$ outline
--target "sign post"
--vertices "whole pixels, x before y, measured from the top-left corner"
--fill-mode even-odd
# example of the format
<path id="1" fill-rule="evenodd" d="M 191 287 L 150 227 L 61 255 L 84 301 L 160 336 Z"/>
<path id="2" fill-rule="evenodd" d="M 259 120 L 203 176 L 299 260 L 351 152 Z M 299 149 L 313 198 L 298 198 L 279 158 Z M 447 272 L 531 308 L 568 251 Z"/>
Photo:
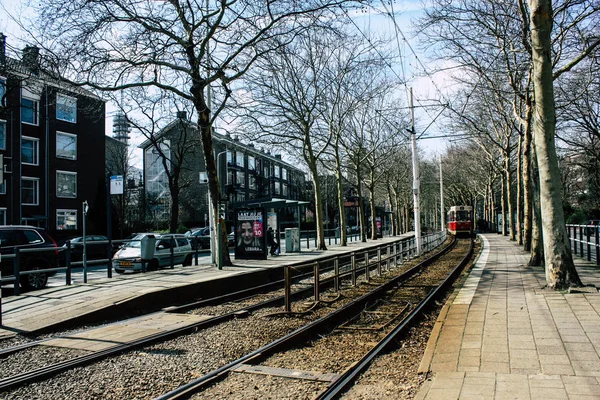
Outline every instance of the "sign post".
<path id="1" fill-rule="evenodd" d="M 83 273 L 84 283 L 87 283 L 87 265 L 86 242 L 86 224 L 88 209 L 89 209 L 87 200 L 85 200 L 82 205 L 83 217 L 83 254 L 82 258 L 83 262 Z"/>

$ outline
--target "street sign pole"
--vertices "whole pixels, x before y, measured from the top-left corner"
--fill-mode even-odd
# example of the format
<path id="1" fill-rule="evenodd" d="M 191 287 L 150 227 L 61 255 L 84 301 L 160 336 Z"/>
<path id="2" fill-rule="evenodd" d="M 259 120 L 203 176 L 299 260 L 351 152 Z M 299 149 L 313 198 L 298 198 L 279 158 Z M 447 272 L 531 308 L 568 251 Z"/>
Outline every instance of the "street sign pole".
<path id="1" fill-rule="evenodd" d="M 88 208 L 88 204 L 87 200 L 85 201 L 84 201 L 82 205 L 83 217 L 83 256 L 82 260 L 83 260 L 84 283 L 87 283 L 87 265 L 86 242 L 86 224 Z"/>

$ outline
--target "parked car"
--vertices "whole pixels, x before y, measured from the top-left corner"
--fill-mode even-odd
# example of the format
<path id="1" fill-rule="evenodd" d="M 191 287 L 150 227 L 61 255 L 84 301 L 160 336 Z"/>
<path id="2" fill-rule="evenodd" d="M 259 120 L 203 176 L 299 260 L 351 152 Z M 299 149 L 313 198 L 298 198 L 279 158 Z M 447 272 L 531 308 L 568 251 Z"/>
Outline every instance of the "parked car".
<path id="1" fill-rule="evenodd" d="M 103 235 L 88 235 L 86 238 L 86 258 L 88 261 L 101 260 L 106 260 L 107 256 L 107 244 L 108 238 Z M 59 246 L 63 249 L 60 253 L 60 264 L 64 266 L 67 246 L 66 242 L 70 239 L 71 245 L 71 261 L 83 261 L 83 237 L 75 237 L 59 242 Z M 118 245 L 116 243 L 112 243 L 111 258 L 118 249 Z"/>
<path id="2" fill-rule="evenodd" d="M 44 229 L 31 226 L 0 226 L 0 253 L 3 255 L 14 254 L 15 248 L 23 249 L 42 248 L 49 248 L 56 247 L 56 243 Z M 58 268 L 58 250 L 47 250 L 38 252 L 25 252 L 20 254 L 20 271 L 27 271 Z M 25 274 L 20 277 L 20 284 L 24 289 L 33 290 L 40 289 L 46 286 L 48 281 L 48 277 L 57 273 L 55 272 L 45 272 L 41 273 Z M 13 259 L 2 257 L 1 268 L 2 277 L 14 276 L 14 266 Z"/>
<path id="3" fill-rule="evenodd" d="M 194 250 L 198 249 L 199 250 L 210 249 L 210 227 L 205 227 L 201 228 L 193 228 L 189 230 L 184 235 L 189 238 L 191 243 L 192 249 Z"/>
<path id="4" fill-rule="evenodd" d="M 192 249 L 188 238 L 180 234 L 166 234 L 162 235 L 154 234 L 156 238 L 154 253 L 153 257 L 146 264 L 147 270 L 155 270 L 159 268 L 169 266 L 171 262 L 171 245 L 173 249 L 174 264 L 181 264 L 184 266 L 188 266 L 192 264 Z M 141 233 L 136 236 L 126 243 L 117 251 L 113 257 L 113 267 L 116 273 L 123 273 L 127 271 L 142 271 L 141 247 L 143 238 L 152 233 Z"/>

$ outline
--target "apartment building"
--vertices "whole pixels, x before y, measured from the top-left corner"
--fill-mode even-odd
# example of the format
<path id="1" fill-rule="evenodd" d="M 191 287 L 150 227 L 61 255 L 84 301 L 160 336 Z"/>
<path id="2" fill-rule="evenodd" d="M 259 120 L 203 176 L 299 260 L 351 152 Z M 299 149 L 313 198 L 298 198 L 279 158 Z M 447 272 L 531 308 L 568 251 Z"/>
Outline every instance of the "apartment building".
<path id="1" fill-rule="evenodd" d="M 29 46 L 24 49 L 20 59 L 8 57 L 5 50 L 6 37 L 0 33 L 0 152 L 2 156 L 3 178 L 0 187 L 0 224 L 27 224 L 45 228 L 57 239 L 81 234 L 83 222 L 82 207 L 84 200 L 88 203 L 88 232 L 102 233 L 106 229 L 105 212 L 105 178 L 104 174 L 105 156 L 105 104 L 104 100 L 90 92 L 74 85 L 52 72 L 38 48 Z"/>

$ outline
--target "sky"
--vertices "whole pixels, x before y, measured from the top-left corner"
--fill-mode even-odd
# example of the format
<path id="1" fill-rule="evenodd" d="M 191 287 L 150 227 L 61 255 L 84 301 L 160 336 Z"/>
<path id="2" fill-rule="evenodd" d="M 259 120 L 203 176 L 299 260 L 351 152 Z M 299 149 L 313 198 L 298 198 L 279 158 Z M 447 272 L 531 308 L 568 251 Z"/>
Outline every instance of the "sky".
<path id="1" fill-rule="evenodd" d="M 351 15 L 355 25 L 354 28 L 361 34 L 367 35 L 371 32 L 379 32 L 396 38 L 393 48 L 401 55 L 402 62 L 394 63 L 390 69 L 391 74 L 400 81 L 406 81 L 406 85 L 400 95 L 405 99 L 401 106 L 405 107 L 408 102 L 408 87 L 412 88 L 415 106 L 423 105 L 426 99 L 437 98 L 441 97 L 438 89 L 443 87 L 446 80 L 444 76 L 422 77 L 417 77 L 415 71 L 420 70 L 427 65 L 426 55 L 420 53 L 411 29 L 411 23 L 422 15 L 424 4 L 423 0 L 404 0 L 386 6 L 378 5 L 381 14 L 374 10 L 367 12 L 358 12 Z M 435 109 L 416 107 L 415 114 L 417 135 L 420 139 L 417 144 L 423 151 L 426 157 L 431 159 L 444 150 L 447 141 L 441 138 L 427 138 L 443 136 L 443 130 L 440 124 L 434 120 L 439 110 Z M 5 10 L 16 16 L 25 8 L 24 15 L 33 16 L 32 12 L 27 9 L 28 0 L 0 0 L 0 31 L 6 35 L 8 46 L 16 48 L 23 48 L 28 42 L 19 39 L 28 37 L 15 22 L 6 17 Z M 106 134 L 112 136 L 112 121 L 117 109 L 115 104 L 108 102 L 106 106 Z M 144 140 L 143 136 L 132 131 L 132 137 L 130 144 L 135 147 Z M 135 163 L 141 163 L 141 150 L 134 149 Z M 382 14 L 386 8 L 388 12 L 394 12 L 394 20 L 387 15 Z"/>

